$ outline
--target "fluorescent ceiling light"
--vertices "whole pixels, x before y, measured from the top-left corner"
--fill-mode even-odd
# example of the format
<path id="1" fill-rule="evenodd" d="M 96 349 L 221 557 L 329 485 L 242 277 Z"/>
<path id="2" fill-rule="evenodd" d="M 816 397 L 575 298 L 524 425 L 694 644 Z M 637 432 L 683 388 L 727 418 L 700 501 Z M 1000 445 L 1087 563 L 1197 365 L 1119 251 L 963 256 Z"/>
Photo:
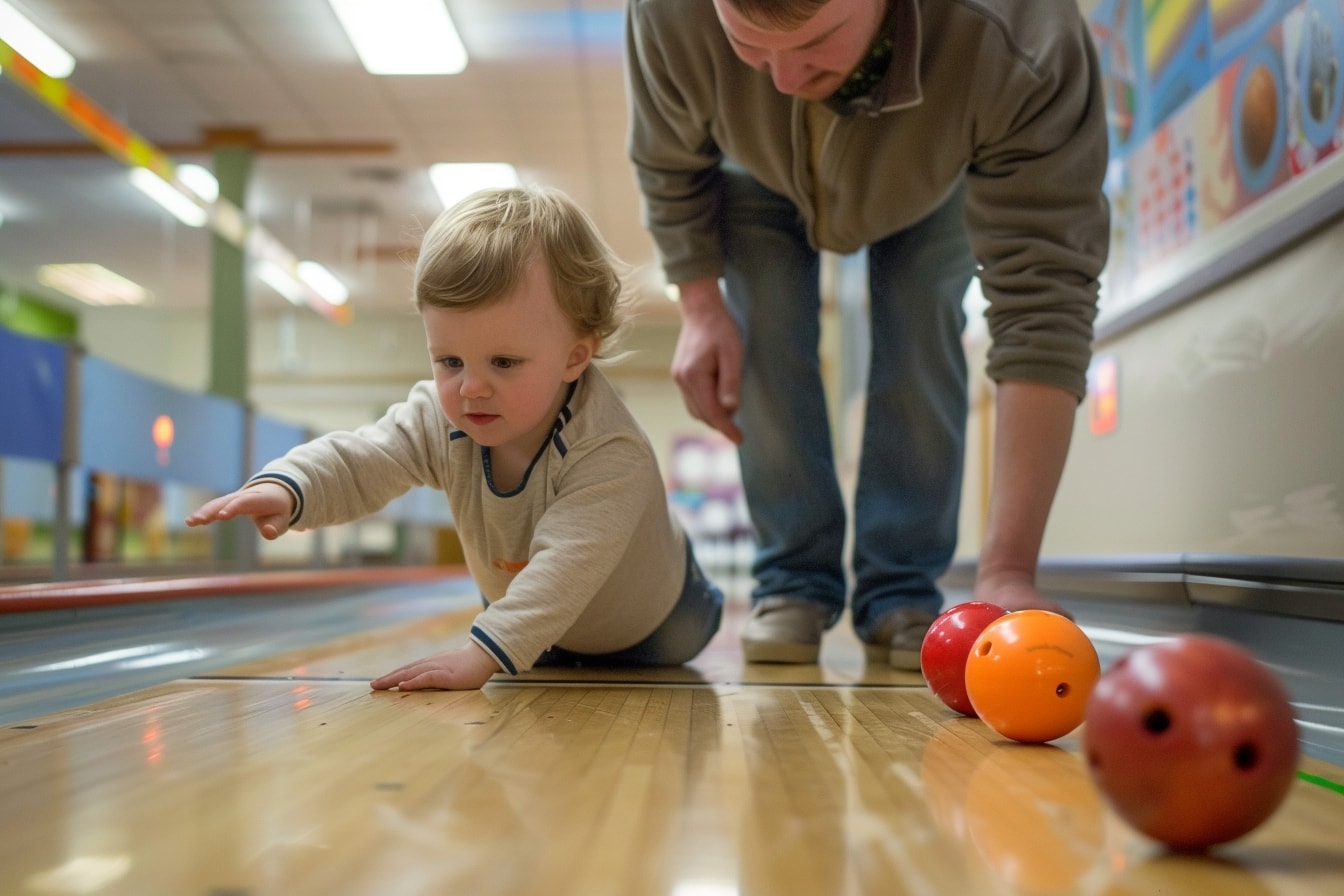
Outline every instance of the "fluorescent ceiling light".
<path id="1" fill-rule="evenodd" d="M 219 184 L 213 173 L 206 168 L 196 164 L 183 164 L 176 167 L 175 172 L 177 179 L 205 202 L 212 203 L 219 198 Z"/>
<path id="2" fill-rule="evenodd" d="M 317 262 L 305 260 L 298 263 L 297 268 L 298 277 L 331 305 L 338 306 L 345 304 L 349 295 L 349 290 L 331 271 Z"/>
<path id="3" fill-rule="evenodd" d="M 430 179 L 445 208 L 450 207 L 473 192 L 484 188 L 517 186 L 520 182 L 517 172 L 513 165 L 505 163 L 437 163 L 429 167 Z"/>
<path id="4" fill-rule="evenodd" d="M 271 261 L 263 260 L 257 265 L 257 274 L 260 279 L 292 304 L 300 306 L 306 304 L 302 286 L 296 278 Z"/>
<path id="5" fill-rule="evenodd" d="M 147 168 L 137 167 L 130 170 L 130 179 L 135 186 L 170 212 L 180 221 L 188 226 L 195 227 L 202 227 L 208 221 L 208 213 L 191 198 Z"/>
<path id="6" fill-rule="evenodd" d="M 328 0 L 367 72 L 374 74 L 457 74 L 465 68 L 469 58 L 442 0 Z"/>
<path id="7" fill-rule="evenodd" d="M 62 79 L 68 77 L 75 68 L 75 58 L 49 37 L 21 13 L 4 0 L 0 0 L 0 38 L 51 78 Z"/>
<path id="8" fill-rule="evenodd" d="M 138 284 L 95 263 L 44 265 L 38 269 L 37 279 L 41 283 L 91 305 L 143 304 L 153 297 L 151 293 Z"/>

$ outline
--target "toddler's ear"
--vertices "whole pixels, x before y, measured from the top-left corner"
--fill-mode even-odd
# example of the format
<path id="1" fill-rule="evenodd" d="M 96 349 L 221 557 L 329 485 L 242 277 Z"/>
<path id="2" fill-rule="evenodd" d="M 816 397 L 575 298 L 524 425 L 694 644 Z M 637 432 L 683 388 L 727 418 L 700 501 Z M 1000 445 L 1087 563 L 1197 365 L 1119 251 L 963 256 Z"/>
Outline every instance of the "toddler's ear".
<path id="1" fill-rule="evenodd" d="M 565 382 L 573 382 L 581 375 L 594 358 L 600 345 L 600 338 L 594 334 L 589 334 L 578 338 L 571 351 L 566 368 L 565 377 Z"/>

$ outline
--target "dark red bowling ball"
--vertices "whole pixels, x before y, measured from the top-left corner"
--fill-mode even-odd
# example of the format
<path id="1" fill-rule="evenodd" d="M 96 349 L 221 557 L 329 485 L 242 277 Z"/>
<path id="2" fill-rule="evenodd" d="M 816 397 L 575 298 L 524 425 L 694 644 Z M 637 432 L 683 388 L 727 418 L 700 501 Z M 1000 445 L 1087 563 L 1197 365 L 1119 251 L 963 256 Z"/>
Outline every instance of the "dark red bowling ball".
<path id="1" fill-rule="evenodd" d="M 969 601 L 951 607 L 936 618 L 923 639 L 920 657 L 922 673 L 930 689 L 948 707 L 964 715 L 972 717 L 976 715 L 966 690 L 965 673 L 967 658 L 973 644 L 989 623 L 1006 614 L 1006 610 L 996 605 L 980 601 Z"/>
<path id="2" fill-rule="evenodd" d="M 1137 649 L 1120 659 L 1102 675 L 1090 697 L 1084 721 L 1083 744 L 1090 775 L 1118 814 L 1137 830 L 1177 851 L 1200 851 L 1245 835 L 1267 819 L 1282 802 L 1295 776 L 1299 751 L 1294 714 L 1285 688 L 1271 670 L 1238 645 L 1207 635 L 1187 635 Z"/>

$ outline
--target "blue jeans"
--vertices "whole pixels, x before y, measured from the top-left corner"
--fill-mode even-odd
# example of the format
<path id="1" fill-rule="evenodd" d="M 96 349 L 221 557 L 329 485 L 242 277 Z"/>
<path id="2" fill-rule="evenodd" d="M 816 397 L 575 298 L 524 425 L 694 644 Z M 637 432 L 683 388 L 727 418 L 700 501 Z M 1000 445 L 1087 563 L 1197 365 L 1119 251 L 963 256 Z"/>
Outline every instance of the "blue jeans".
<path id="1" fill-rule="evenodd" d="M 961 341 L 964 295 L 976 268 L 963 225 L 963 190 L 959 186 L 942 206 L 914 225 L 868 246 L 872 347 L 854 512 L 852 620 L 861 639 L 869 636 L 888 612 L 900 606 L 937 612 L 943 600 L 936 584 L 955 551 L 968 404 L 966 363 Z M 726 186 L 721 215 L 727 301 L 744 338 L 745 360 L 738 423 L 744 435 L 739 455 L 747 501 L 758 542 L 753 601 L 771 594 L 815 602 L 833 611 L 832 624 L 844 610 L 846 585 L 842 553 L 847 521 L 835 467 L 818 354 L 820 323 L 819 255 L 808 244 L 803 223 L 794 205 L 731 165 L 724 168 Z"/>

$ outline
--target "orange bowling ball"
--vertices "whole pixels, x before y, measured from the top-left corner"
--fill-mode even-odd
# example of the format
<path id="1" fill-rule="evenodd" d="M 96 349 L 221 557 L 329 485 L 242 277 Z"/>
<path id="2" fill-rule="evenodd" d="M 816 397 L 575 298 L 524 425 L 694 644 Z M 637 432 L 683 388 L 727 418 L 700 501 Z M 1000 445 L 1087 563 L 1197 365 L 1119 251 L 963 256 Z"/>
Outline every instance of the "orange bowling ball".
<path id="1" fill-rule="evenodd" d="M 1062 737 L 1077 728 L 1084 718 L 1088 699 L 1101 673 L 1099 657 L 1091 641 L 1076 623 L 1062 615 L 1044 610 L 1014 611 L 989 623 L 973 645 L 966 663 L 966 690 L 976 714 L 1001 736 L 1025 743 L 1041 743 Z"/>

